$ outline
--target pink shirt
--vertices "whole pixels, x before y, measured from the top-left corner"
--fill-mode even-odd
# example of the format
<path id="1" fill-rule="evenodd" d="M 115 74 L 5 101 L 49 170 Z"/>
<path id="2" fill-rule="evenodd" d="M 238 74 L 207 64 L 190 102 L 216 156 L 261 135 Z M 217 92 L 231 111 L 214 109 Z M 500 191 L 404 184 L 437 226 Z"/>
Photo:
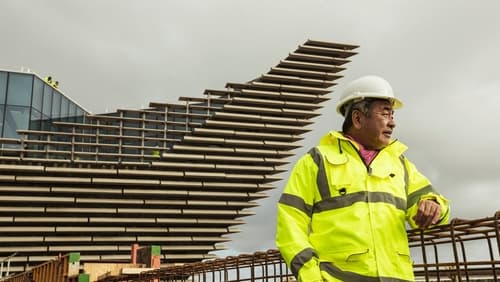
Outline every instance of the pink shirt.
<path id="1" fill-rule="evenodd" d="M 365 149 L 363 145 L 358 142 L 352 137 L 346 134 L 343 135 L 354 141 L 358 146 L 359 148 L 360 157 L 361 156 L 366 165 L 369 165 L 376 156 L 378 154 L 379 150 L 375 150 Z"/>

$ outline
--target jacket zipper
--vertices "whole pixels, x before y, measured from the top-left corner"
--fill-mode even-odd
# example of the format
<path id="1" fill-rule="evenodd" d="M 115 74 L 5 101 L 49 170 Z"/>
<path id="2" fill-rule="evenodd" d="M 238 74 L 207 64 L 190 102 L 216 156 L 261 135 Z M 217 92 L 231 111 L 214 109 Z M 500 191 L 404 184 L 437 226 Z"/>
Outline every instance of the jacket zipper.
<path id="1" fill-rule="evenodd" d="M 375 157 L 371 160 L 369 164 L 366 164 L 360 152 L 352 142 L 351 140 L 348 141 L 349 143 L 357 153 L 360 158 L 360 159 L 367 169 L 367 173 L 370 177 L 372 175 L 372 171 L 371 164 L 380 153 L 383 150 L 389 146 L 397 141 L 397 140 L 398 139 L 394 140 L 386 146 L 378 151 Z M 339 144 L 339 149 L 340 147 L 340 142 Z"/>

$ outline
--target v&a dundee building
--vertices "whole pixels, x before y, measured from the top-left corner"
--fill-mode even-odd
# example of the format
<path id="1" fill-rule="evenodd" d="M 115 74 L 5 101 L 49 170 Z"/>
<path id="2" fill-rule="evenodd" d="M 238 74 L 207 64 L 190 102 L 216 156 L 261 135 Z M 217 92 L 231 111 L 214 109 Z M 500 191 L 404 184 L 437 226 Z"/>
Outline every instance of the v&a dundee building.
<path id="1" fill-rule="evenodd" d="M 162 263 L 195 262 L 214 257 L 209 252 L 222 249 L 228 234 L 237 232 L 245 217 L 253 214 L 252 210 L 280 178 L 280 173 L 286 170 L 287 160 L 300 145 L 303 133 L 308 132 L 313 118 L 320 115 L 321 104 L 329 99 L 328 95 L 357 46 L 309 40 L 281 60 L 266 73 L 248 82 L 228 82 L 223 89 L 207 89 L 197 97 L 180 97 L 177 103 L 152 102 L 146 109 L 121 109 L 105 114 L 90 114 L 76 102 L 36 74 L 0 70 L 0 257 L 12 256 L 10 264 L 11 272 L 17 272 L 49 260 L 62 253 L 79 252 L 83 261 L 130 261 L 131 244 L 160 245 Z"/>

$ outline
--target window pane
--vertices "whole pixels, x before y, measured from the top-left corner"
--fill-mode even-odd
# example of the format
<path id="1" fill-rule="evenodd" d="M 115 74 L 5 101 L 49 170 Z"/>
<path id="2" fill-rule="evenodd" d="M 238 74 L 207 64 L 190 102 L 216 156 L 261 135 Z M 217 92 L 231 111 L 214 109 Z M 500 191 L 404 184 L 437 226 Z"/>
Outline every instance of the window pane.
<path id="1" fill-rule="evenodd" d="M 52 105 L 52 116 L 51 114 L 52 119 L 56 119 L 60 117 L 61 96 L 57 91 L 56 92 L 55 90 L 53 94 Z"/>
<path id="2" fill-rule="evenodd" d="M 42 116 L 40 112 L 37 110 L 33 108 L 32 107 L 31 114 L 30 126 L 29 129 L 32 130 L 40 130 L 41 128 L 41 120 Z"/>
<path id="3" fill-rule="evenodd" d="M 71 122 L 75 122 L 76 120 L 77 108 L 76 104 L 72 103 L 70 104 L 69 117 L 70 117 L 69 121 Z"/>
<path id="4" fill-rule="evenodd" d="M 4 113 L 4 105 L 0 105 L 0 136 L 3 136 L 1 135 L 3 131 Z"/>
<path id="5" fill-rule="evenodd" d="M 0 72 L 0 136 L 2 136 L 4 120 L 4 111 L 6 99 L 7 76 L 7 72 Z"/>
<path id="6" fill-rule="evenodd" d="M 50 129 L 51 121 L 50 116 L 47 116 L 42 114 L 41 129 L 44 130 L 50 130 L 51 128 Z"/>
<path id="7" fill-rule="evenodd" d="M 6 83 L 7 79 L 7 73 L 5 72 L 0 72 L 0 104 L 5 104 Z"/>
<path id="8" fill-rule="evenodd" d="M 10 73 L 9 76 L 8 85 L 7 100 L 7 104 L 11 105 L 26 106 L 31 106 L 31 100 L 32 86 L 33 76 L 24 74 Z"/>
<path id="9" fill-rule="evenodd" d="M 77 108 L 77 115 L 76 122 L 83 122 L 84 120 L 84 112 L 81 108 Z"/>
<path id="10" fill-rule="evenodd" d="M 34 82 L 34 84 L 32 106 L 33 107 L 39 111 L 43 110 L 42 109 L 43 90 L 44 84 L 39 78 L 35 77 Z"/>
<path id="11" fill-rule="evenodd" d="M 3 136 L 9 138 L 18 138 L 16 131 L 18 129 L 27 129 L 29 121 L 29 107 L 14 106 L 8 105 L 5 112 L 5 124 L 4 129 Z"/>
<path id="12" fill-rule="evenodd" d="M 52 102 L 52 94 L 53 90 L 51 86 L 45 85 L 44 88 L 43 108 L 43 109 L 42 113 L 49 118 L 50 118 L 51 114 Z"/>
<path id="13" fill-rule="evenodd" d="M 64 118 L 68 116 L 69 106 L 69 101 L 66 97 L 62 96 L 61 99 L 62 99 L 61 104 L 61 117 Z"/>

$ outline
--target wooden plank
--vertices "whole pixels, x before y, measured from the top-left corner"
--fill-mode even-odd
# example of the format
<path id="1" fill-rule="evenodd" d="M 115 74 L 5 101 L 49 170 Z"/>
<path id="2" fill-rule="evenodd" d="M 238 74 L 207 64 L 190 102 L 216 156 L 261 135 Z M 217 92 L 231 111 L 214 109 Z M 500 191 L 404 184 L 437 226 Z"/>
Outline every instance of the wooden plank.
<path id="1" fill-rule="evenodd" d="M 124 268 L 136 268 L 144 266 L 140 264 L 122 263 L 94 263 L 84 262 L 83 265 L 83 272 L 89 274 L 89 281 L 94 282 L 101 278 L 103 278 L 106 276 L 112 276 L 121 274 L 121 270 Z"/>

